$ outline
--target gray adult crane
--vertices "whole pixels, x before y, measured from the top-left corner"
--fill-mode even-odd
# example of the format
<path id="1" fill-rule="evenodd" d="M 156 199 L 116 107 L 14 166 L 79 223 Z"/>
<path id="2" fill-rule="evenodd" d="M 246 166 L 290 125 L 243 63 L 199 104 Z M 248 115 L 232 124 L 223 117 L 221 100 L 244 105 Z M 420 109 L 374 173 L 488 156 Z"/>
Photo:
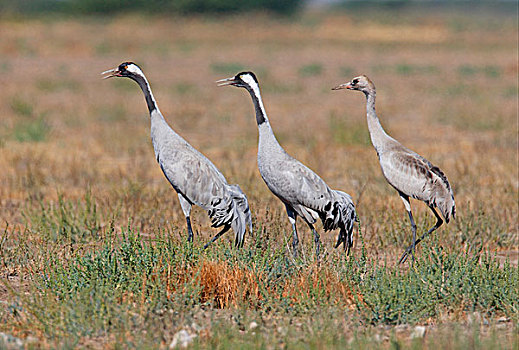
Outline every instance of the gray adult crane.
<path id="1" fill-rule="evenodd" d="M 293 253 L 297 255 L 298 236 L 296 226 L 296 220 L 299 215 L 312 230 L 316 247 L 316 255 L 319 256 L 320 241 L 319 236 L 313 225 L 317 219 L 321 219 L 325 231 L 340 228 L 336 249 L 342 242 L 348 253 L 353 244 L 352 232 L 356 216 L 355 208 L 350 195 L 340 191 L 330 189 L 326 183 L 316 174 L 303 164 L 286 153 L 277 140 L 272 130 L 264 108 L 257 79 L 253 72 L 242 72 L 231 78 L 218 80 L 219 86 L 231 85 L 244 88 L 250 93 L 255 109 L 259 133 L 258 156 L 258 168 L 263 179 L 268 187 L 285 205 L 288 216 L 293 229 Z"/>
<path id="2" fill-rule="evenodd" d="M 390 185 L 397 190 L 406 208 L 412 227 L 413 239 L 412 243 L 404 252 L 400 259 L 399 264 L 405 261 L 410 251 L 414 261 L 414 254 L 415 246 L 425 237 L 433 232 L 443 224 L 443 220 L 434 208 L 438 208 L 446 222 L 449 223 L 451 217 L 455 218 L 456 209 L 452 189 L 445 174 L 437 167 L 421 156 L 405 147 L 386 133 L 382 127 L 375 111 L 376 88 L 367 76 L 363 75 L 354 78 L 349 82 L 336 86 L 332 90 L 348 89 L 361 91 L 366 95 L 367 120 L 371 141 L 377 153 L 383 174 Z M 436 224 L 417 240 L 416 235 L 416 228 L 411 209 L 409 197 L 424 201 L 434 214 L 437 220 Z"/>
<path id="3" fill-rule="evenodd" d="M 207 211 L 212 223 L 212 227 L 224 227 L 204 247 L 204 249 L 232 227 L 235 233 L 235 246 L 239 247 L 243 245 L 247 225 L 252 232 L 251 215 L 247 198 L 238 185 L 229 185 L 222 174 L 211 161 L 194 148 L 171 128 L 165 120 L 158 107 L 153 95 L 149 84 L 143 72 L 134 62 L 124 62 L 114 69 L 108 70 L 101 74 L 108 74 L 104 78 L 119 77 L 125 77 L 133 80 L 142 88 L 150 115 L 151 123 L 151 137 L 156 158 L 166 178 L 178 194 L 179 201 L 186 218 L 188 233 L 188 241 L 193 242 L 193 233 L 190 220 L 190 214 L 193 203 Z"/>

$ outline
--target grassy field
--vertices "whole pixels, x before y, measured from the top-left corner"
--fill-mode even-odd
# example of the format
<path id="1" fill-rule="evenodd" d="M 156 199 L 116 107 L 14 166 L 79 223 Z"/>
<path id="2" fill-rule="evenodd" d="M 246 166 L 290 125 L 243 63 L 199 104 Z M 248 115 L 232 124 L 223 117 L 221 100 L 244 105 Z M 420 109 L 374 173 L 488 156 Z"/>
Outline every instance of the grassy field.
<path id="1" fill-rule="evenodd" d="M 194 336 L 193 348 L 401 348 L 518 348 L 518 91 L 517 14 L 368 13 L 306 14 L 289 20 L 250 15 L 222 18 L 162 18 L 158 17 L 0 19 L 0 66 L 0 346 L 52 347 L 168 347 L 179 330 Z M 352 194 L 360 219 L 351 256 L 333 248 L 336 233 L 321 233 L 324 253 L 320 262 L 315 258 L 311 233 L 300 222 L 301 257 L 294 261 L 288 250 L 291 234 L 283 205 L 267 190 L 256 167 L 257 131 L 250 98 L 242 89 L 218 88 L 214 82 L 243 70 L 253 70 L 259 79 L 267 112 L 277 137 L 286 150 L 321 175 L 330 186 Z M 195 243 L 189 247 L 184 218 L 176 196 L 156 164 L 149 136 L 149 123 L 144 98 L 136 83 L 122 79 L 100 80 L 100 73 L 128 59 L 140 64 L 150 81 L 159 106 L 171 126 L 217 165 L 231 183 L 238 183 L 247 194 L 253 214 L 254 234 L 246 237 L 244 249 L 235 251 L 229 233 L 206 251 L 200 249 L 215 233 L 204 211 L 194 209 Z M 377 112 L 387 132 L 443 169 L 454 188 L 458 217 L 419 246 L 415 266 L 396 266 L 396 259 L 412 237 L 402 201 L 383 179 L 366 127 L 364 98 L 359 93 L 329 90 L 361 73 L 370 76 L 378 88 Z M 435 223 L 425 204 L 412 202 L 419 231 Z"/>

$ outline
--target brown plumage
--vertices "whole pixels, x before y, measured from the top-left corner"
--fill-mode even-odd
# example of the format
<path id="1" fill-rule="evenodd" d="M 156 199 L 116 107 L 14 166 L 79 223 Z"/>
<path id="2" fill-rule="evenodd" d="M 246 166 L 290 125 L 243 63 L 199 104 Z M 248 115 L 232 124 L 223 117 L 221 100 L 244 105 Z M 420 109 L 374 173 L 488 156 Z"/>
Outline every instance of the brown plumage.
<path id="1" fill-rule="evenodd" d="M 445 174 L 436 166 L 421 156 L 405 147 L 387 134 L 382 127 L 375 111 L 376 88 L 367 76 L 363 75 L 353 78 L 350 82 L 336 86 L 333 90 L 345 89 L 362 91 L 365 95 L 367 100 L 367 121 L 372 143 L 377 152 L 381 168 L 384 176 L 390 185 L 397 190 L 407 210 L 411 223 L 413 235 L 413 242 L 406 250 L 398 263 L 404 262 L 410 252 L 414 256 L 414 248 L 422 239 L 442 225 L 443 221 L 434 208 L 438 208 L 446 222 L 449 223 L 450 219 L 455 217 L 456 209 L 452 189 Z M 410 206 L 409 197 L 423 201 L 427 204 L 437 219 L 436 224 L 417 240 L 416 235 L 416 227 Z"/>

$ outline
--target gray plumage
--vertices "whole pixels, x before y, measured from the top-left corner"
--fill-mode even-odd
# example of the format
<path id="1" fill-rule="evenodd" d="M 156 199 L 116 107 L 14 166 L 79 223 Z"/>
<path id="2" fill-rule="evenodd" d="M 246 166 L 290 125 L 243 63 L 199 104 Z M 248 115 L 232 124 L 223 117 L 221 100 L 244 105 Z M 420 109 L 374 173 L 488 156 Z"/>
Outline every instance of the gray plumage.
<path id="1" fill-rule="evenodd" d="M 244 72 L 236 75 L 235 77 L 219 81 L 220 85 L 232 85 L 247 89 L 251 95 L 255 109 L 259 132 L 258 157 L 258 166 L 261 176 L 268 187 L 285 205 L 291 223 L 293 227 L 293 243 L 294 253 L 297 252 L 298 237 L 295 223 L 298 216 L 302 218 L 309 226 L 313 233 L 316 246 L 317 256 L 319 253 L 319 236 L 313 226 L 318 218 L 322 220 L 325 231 L 340 229 L 336 247 L 343 243 L 348 252 L 353 244 L 352 235 L 353 227 L 356 217 L 355 209 L 351 196 L 343 192 L 330 189 L 326 183 L 316 174 L 303 164 L 286 153 L 277 140 L 273 132 L 267 117 L 260 94 L 259 85 L 255 76 L 252 72 Z"/>
<path id="2" fill-rule="evenodd" d="M 124 62 L 117 68 L 104 73 L 111 73 L 108 77 L 127 77 L 137 82 L 144 93 L 150 114 L 151 124 L 151 138 L 156 158 L 166 178 L 178 194 L 180 203 L 186 218 L 189 236 L 187 240 L 192 241 L 193 235 L 190 219 L 191 206 L 195 204 L 207 211 L 212 223 L 212 227 L 224 227 L 205 247 L 218 238 L 231 227 L 235 233 L 235 245 L 239 247 L 243 245 L 244 237 L 247 227 L 252 231 L 251 216 L 247 198 L 238 185 L 229 185 L 224 177 L 211 161 L 194 148 L 168 125 L 161 113 L 152 94 L 151 89 L 142 71 L 136 64 L 129 62 Z"/>
<path id="3" fill-rule="evenodd" d="M 413 233 L 413 242 L 401 257 L 400 262 L 404 262 L 409 252 L 413 253 L 415 245 L 426 236 L 442 225 L 443 221 L 434 208 L 439 209 L 445 221 L 449 223 L 450 219 L 455 217 L 456 209 L 452 189 L 445 174 L 436 166 L 421 156 L 405 147 L 387 134 L 382 127 L 375 111 L 376 88 L 367 76 L 362 75 L 353 79 L 349 82 L 335 87 L 334 90 L 344 89 L 357 90 L 365 94 L 367 101 L 367 119 L 371 140 L 378 156 L 383 175 L 391 186 L 397 190 L 403 201 L 411 222 Z M 416 241 L 416 229 L 409 201 L 409 197 L 424 201 L 433 212 L 437 220 L 436 224 Z"/>

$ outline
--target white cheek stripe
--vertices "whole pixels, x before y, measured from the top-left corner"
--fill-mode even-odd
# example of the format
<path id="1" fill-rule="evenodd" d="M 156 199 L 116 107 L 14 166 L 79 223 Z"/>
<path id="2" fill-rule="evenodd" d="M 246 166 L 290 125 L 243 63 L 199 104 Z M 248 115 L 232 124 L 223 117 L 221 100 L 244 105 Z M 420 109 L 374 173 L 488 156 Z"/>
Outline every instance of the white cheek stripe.
<path id="1" fill-rule="evenodd" d="M 145 76 L 144 75 L 141 69 L 137 66 L 133 64 L 131 64 L 127 66 L 126 70 L 132 73 L 137 74 L 141 76 Z"/>
<path id="2" fill-rule="evenodd" d="M 149 83 L 147 80 L 147 79 L 142 71 L 139 67 L 134 64 L 131 64 L 127 66 L 126 70 L 134 74 L 141 76 L 144 80 L 146 84 L 147 89 L 151 98 L 155 105 L 155 107 L 158 111 L 159 110 L 155 99 L 150 87 Z"/>
<path id="3" fill-rule="evenodd" d="M 246 74 L 246 75 L 241 76 L 241 79 L 251 87 L 258 99 L 260 108 L 265 118 L 265 120 L 268 120 L 266 116 L 266 112 L 264 108 L 261 96 L 259 87 L 255 80 L 250 75 Z"/>

